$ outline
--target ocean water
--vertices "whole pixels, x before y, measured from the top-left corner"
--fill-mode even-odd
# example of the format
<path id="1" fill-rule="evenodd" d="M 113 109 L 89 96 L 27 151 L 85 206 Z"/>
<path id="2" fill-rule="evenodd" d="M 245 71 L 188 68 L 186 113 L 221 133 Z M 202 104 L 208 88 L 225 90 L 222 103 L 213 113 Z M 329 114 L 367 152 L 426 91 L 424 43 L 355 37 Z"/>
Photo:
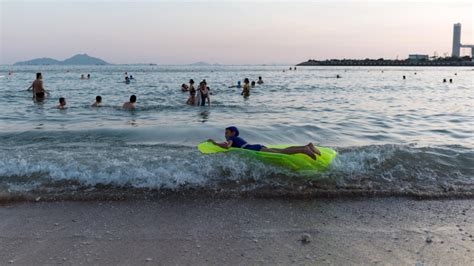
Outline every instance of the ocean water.
<path id="1" fill-rule="evenodd" d="M 297 71 L 282 71 L 286 66 L 214 66 L 204 67 L 178 66 L 118 65 L 111 66 L 0 66 L 0 98 L 4 100 L 0 108 L 0 195 L 5 199 L 22 195 L 75 195 L 80 198 L 84 192 L 102 195 L 129 192 L 138 194 L 152 192 L 181 193 L 191 191 L 230 194 L 310 195 L 398 195 L 468 197 L 474 196 L 474 68 L 438 67 L 413 68 L 405 67 L 299 67 Z M 304 176 L 283 168 L 233 154 L 202 155 L 195 146 L 208 138 L 223 140 L 224 128 L 231 125 L 239 127 L 242 136 L 250 143 L 273 144 L 305 144 L 311 141 L 318 145 L 332 147 L 339 153 L 328 171 Z M 180 85 L 191 78 L 198 82 L 205 78 L 212 91 L 211 107 L 189 106 L 185 104 L 188 94 L 180 92 Z M 50 91 L 50 96 L 44 103 L 34 103 L 26 90 L 34 79 L 36 72 L 42 72 L 45 87 Z M 245 78 L 255 80 L 261 75 L 266 84 L 256 86 L 247 100 L 242 97 L 239 89 L 227 87 Z M 137 109 L 133 111 L 122 110 L 121 106 L 132 94 L 137 95 Z M 59 97 L 66 97 L 68 109 L 62 111 L 55 108 Z M 90 108 L 96 96 L 101 94 L 105 107 Z M 131 84 L 124 84 L 124 71 L 136 77 Z M 80 75 L 89 73 L 92 79 L 81 80 Z M 453 83 L 443 83 L 442 78 L 453 79 Z"/>

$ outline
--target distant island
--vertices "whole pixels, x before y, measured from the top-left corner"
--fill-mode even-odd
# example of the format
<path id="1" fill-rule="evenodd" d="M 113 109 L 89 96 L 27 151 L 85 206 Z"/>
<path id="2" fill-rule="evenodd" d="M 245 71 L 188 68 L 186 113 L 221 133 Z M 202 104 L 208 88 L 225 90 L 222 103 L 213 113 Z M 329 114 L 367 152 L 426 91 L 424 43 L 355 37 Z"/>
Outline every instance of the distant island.
<path id="1" fill-rule="evenodd" d="M 216 64 L 211 64 L 206 62 L 200 61 L 198 62 L 194 62 L 196 63 L 189 64 L 189 66 L 220 66 L 220 64 L 214 63 Z"/>
<path id="2" fill-rule="evenodd" d="M 427 55 L 410 55 L 408 59 L 398 60 L 380 58 L 378 59 L 368 59 L 370 58 L 362 59 L 332 59 L 320 61 L 312 59 L 298 64 L 295 66 L 474 66 L 474 62 L 471 57 L 467 56 L 461 57 L 431 57 L 431 58 Z"/>
<path id="3" fill-rule="evenodd" d="M 41 58 L 24 61 L 15 63 L 14 65 L 110 65 L 110 64 L 103 60 L 95 57 L 92 57 L 86 54 L 78 54 L 62 61 L 50 58 Z"/>

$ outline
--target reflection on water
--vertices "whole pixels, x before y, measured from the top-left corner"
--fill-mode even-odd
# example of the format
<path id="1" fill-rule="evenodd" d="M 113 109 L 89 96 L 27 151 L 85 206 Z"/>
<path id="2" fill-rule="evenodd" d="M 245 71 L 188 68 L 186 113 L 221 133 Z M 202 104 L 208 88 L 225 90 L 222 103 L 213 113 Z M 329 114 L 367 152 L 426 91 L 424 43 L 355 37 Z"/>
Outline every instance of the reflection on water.
<path id="1" fill-rule="evenodd" d="M 207 110 L 199 112 L 199 115 L 201 119 L 199 121 L 203 123 L 207 122 L 209 120 L 210 114 L 210 110 Z"/>

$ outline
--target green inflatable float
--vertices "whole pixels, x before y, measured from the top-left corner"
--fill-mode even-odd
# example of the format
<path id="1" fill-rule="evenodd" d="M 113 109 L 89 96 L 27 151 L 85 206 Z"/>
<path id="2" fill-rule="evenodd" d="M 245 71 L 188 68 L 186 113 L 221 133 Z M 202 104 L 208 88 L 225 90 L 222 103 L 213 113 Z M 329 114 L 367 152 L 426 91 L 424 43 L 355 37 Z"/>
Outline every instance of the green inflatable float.
<path id="1" fill-rule="evenodd" d="M 316 160 L 311 159 L 310 157 L 304 154 L 295 154 L 289 155 L 285 154 L 256 151 L 238 148 L 233 148 L 225 149 L 209 142 L 203 142 L 198 145 L 198 148 L 202 153 L 207 154 L 225 152 L 238 152 L 247 156 L 256 158 L 256 159 L 273 164 L 289 168 L 300 173 L 308 173 L 326 170 L 338 153 L 332 149 L 324 147 L 316 147 L 321 151 L 321 156 L 317 156 Z M 268 145 L 267 148 L 285 148 L 295 145 Z"/>

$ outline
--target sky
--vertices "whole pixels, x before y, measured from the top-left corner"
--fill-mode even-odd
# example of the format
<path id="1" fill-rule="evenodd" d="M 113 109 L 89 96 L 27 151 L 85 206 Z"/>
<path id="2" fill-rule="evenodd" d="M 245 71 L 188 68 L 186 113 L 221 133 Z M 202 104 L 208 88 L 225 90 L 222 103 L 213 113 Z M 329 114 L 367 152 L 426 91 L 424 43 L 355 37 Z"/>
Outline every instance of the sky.
<path id="1" fill-rule="evenodd" d="M 133 1 L 120 1 L 58 0 L 48 1 L 0 0 L 1 21 L 0 64 L 9 64 L 34 58 L 47 57 L 63 60 L 79 53 L 86 53 L 113 63 L 125 64 L 129 63 L 186 64 L 201 61 L 224 64 L 295 64 L 311 59 L 352 58 L 359 59 L 370 58 L 403 59 L 414 53 L 443 56 L 451 54 L 453 23 L 462 23 L 461 43 L 474 44 L 474 1 L 456 0 L 449 1 L 365 0 L 275 1 L 263 0 L 153 1 L 149 0 Z M 462 54 L 470 54 L 470 49 L 463 49 Z"/>

